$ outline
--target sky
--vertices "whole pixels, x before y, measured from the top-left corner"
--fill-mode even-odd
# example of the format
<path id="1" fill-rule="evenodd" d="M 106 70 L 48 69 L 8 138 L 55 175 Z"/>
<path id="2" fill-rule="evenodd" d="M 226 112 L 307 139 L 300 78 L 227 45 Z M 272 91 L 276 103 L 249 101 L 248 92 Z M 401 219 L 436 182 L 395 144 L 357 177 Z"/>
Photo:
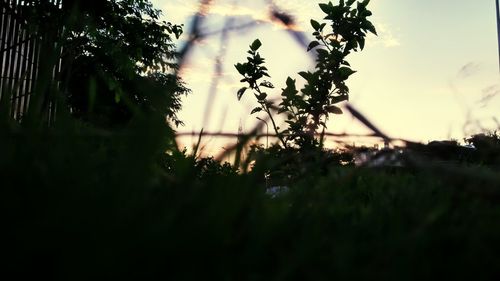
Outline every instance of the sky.
<path id="1" fill-rule="evenodd" d="M 434 140 L 454 139 L 461 140 L 467 135 L 500 128 L 500 81 L 495 6 L 495 0 L 372 0 L 368 7 L 373 13 L 371 20 L 377 28 L 378 36 L 369 36 L 364 51 L 350 55 L 348 60 L 357 72 L 346 81 L 350 91 L 350 104 L 360 111 L 384 132 L 391 137 L 423 142 Z M 239 127 L 244 131 L 250 131 L 259 121 L 249 112 L 257 105 L 254 96 L 247 94 L 239 102 L 236 97 L 237 90 L 241 87 L 239 75 L 234 67 L 235 63 L 245 61 L 248 45 L 257 37 L 264 43 L 259 53 L 266 58 L 272 83 L 277 87 L 268 95 L 278 98 L 288 76 L 299 81 L 298 71 L 311 70 L 314 65 L 310 54 L 291 36 L 286 27 L 269 18 L 269 1 L 259 0 L 252 1 L 232 0 L 227 1 L 212 1 L 204 17 L 202 33 L 214 33 L 195 44 L 180 74 L 193 93 L 183 99 L 183 109 L 179 116 L 186 124 L 178 132 L 197 132 L 202 129 L 206 132 L 237 132 Z M 293 16 L 297 22 L 293 29 L 302 32 L 312 41 L 309 19 L 313 18 L 319 20 L 324 16 L 318 6 L 321 1 L 274 0 L 275 7 Z M 199 1 L 181 0 L 152 0 L 153 4 L 164 12 L 164 20 L 183 25 L 188 31 L 192 17 L 199 7 Z M 327 124 L 329 133 L 365 134 L 370 132 L 351 116 L 345 113 L 331 117 Z M 202 142 L 208 154 L 214 154 L 235 140 L 205 137 Z M 221 33 L 216 33 L 226 24 L 240 25 L 255 22 L 250 28 L 237 29 L 226 34 L 228 40 L 221 40 Z M 356 138 L 348 141 L 360 143 L 373 143 L 373 139 Z M 182 138 L 181 143 L 189 147 L 196 138 Z M 218 76 L 215 71 L 215 62 L 218 58 L 221 63 Z M 185 33 L 178 43 L 180 48 L 187 38 Z"/>

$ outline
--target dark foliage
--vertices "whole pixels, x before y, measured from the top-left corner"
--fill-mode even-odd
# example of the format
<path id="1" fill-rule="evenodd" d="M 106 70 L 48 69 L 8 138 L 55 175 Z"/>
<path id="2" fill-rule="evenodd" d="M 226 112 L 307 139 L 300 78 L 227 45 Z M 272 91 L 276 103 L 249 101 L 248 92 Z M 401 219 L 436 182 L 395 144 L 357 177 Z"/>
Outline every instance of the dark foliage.
<path id="1" fill-rule="evenodd" d="M 313 170 L 324 177 L 331 169 L 346 166 L 353 166 L 354 162 L 353 153 L 347 150 L 328 150 L 319 148 L 306 150 L 294 148 L 283 148 L 278 145 L 274 145 L 268 148 L 253 145 L 247 157 L 247 163 L 253 163 L 251 169 L 251 173 L 257 175 L 264 175 L 263 180 L 265 179 L 266 187 L 279 186 L 293 186 L 300 179 L 306 177 Z"/>
<path id="2" fill-rule="evenodd" d="M 47 1 L 31 1 L 26 8 L 32 27 L 46 32 L 57 29 L 60 34 L 55 34 L 63 51 L 61 80 L 63 90 L 66 94 L 72 113 L 77 117 L 102 127 L 113 127 L 120 126 L 129 121 L 137 108 L 160 111 L 166 118 L 178 125 L 182 123 L 175 114 L 180 108 L 180 96 L 190 92 L 175 74 L 175 46 L 172 41 L 172 36 L 179 37 L 182 32 L 182 27 L 160 20 L 161 12 L 153 7 L 148 0 L 110 0 L 94 2 L 90 1 L 64 0 L 61 7 L 56 7 Z M 152 95 L 165 95 L 164 103 L 158 104 Z"/>
<path id="3" fill-rule="evenodd" d="M 404 171 L 392 172 L 333 165 L 318 169 L 323 160 L 302 156 L 303 165 L 283 160 L 282 165 L 305 166 L 302 174 L 292 174 L 289 191 L 274 197 L 267 194 L 257 165 L 253 173 L 236 175 L 208 159 L 197 161 L 176 150 L 170 141 L 173 135 L 160 119 L 134 119 L 120 134 L 100 135 L 93 130 L 76 126 L 59 126 L 49 131 L 10 129 L 2 128 L 0 139 L 0 176 L 2 180 L 0 199 L 3 229 L 2 255 L 7 258 L 3 265 L 3 272 L 22 278 L 45 278 L 53 280 L 85 280 L 98 277 L 127 279 L 160 278 L 179 280 L 216 279 L 243 280 L 322 280 L 341 279 L 418 280 L 440 278 L 493 280 L 498 277 L 498 259 L 500 229 L 497 222 L 500 217 L 498 181 L 487 181 L 480 173 L 467 174 L 467 170 L 458 170 L 456 175 L 432 169 L 408 173 Z M 264 161 L 276 161 L 271 156 Z"/>
<path id="4" fill-rule="evenodd" d="M 491 165 L 495 165 L 496 167 L 500 167 L 500 137 L 496 131 L 485 134 L 481 134 L 475 135 L 467 139 L 466 138 L 466 142 L 473 145 L 476 149 L 473 157 L 473 161 L 480 164 Z"/>
<path id="5" fill-rule="evenodd" d="M 130 120 L 115 130 L 102 130 L 62 112 L 50 128 L 16 122 L 0 114 L 0 214 L 3 238 L 0 243 L 3 275 L 18 279 L 87 280 L 97 278 L 128 280 L 158 279 L 177 280 L 411 280 L 499 280 L 500 223 L 500 178 L 486 166 L 469 167 L 431 163 L 417 167 L 411 173 L 405 170 L 387 171 L 339 165 L 340 161 L 352 162 L 352 155 L 321 150 L 284 149 L 277 145 L 267 149 L 255 147 L 249 159 L 257 161 L 252 172 L 241 171 L 210 158 L 197 158 L 177 149 L 174 131 L 165 123 L 163 111 L 150 107 L 129 116 Z M 479 150 L 488 147 L 498 152 L 497 135 L 472 139 Z M 281 169 L 283 182 L 265 182 L 263 177 L 272 166 Z M 286 184 L 290 188 L 285 192 L 272 196 L 265 192 L 269 184 Z M 147 99 L 165 96 L 153 85 Z M 272 175 L 271 180 L 280 180 L 280 175 Z"/>

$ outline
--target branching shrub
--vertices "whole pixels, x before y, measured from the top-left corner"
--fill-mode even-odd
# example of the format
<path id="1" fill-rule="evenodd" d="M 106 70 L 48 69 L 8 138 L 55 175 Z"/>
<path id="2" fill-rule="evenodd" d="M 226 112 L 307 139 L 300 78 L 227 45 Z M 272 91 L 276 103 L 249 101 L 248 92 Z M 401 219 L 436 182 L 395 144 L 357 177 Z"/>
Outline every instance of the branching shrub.
<path id="1" fill-rule="evenodd" d="M 307 51 L 315 49 L 317 53 L 316 66 L 313 71 L 305 71 L 298 73 L 306 82 L 303 88 L 299 91 L 296 86 L 296 80 L 288 77 L 285 88 L 281 92 L 282 102 L 277 106 L 268 99 L 268 93 L 263 89 L 274 89 L 274 84 L 262 78 L 270 77 L 264 64 L 265 60 L 258 51 L 262 44 L 257 38 L 250 46 L 249 55 L 246 63 L 238 63 L 234 66 L 243 77 L 241 81 L 249 85 L 240 89 L 237 94 L 239 100 L 248 89 L 253 91 L 259 105 L 253 109 L 251 113 L 265 112 L 271 121 L 274 130 L 283 148 L 293 146 L 303 148 L 318 147 L 321 143 L 323 138 L 317 139 L 317 134 L 326 130 L 326 122 L 331 114 L 342 114 L 342 110 L 335 104 L 349 100 L 349 89 L 345 82 L 355 72 L 345 58 L 351 53 L 362 50 L 365 45 L 365 38 L 368 33 L 376 34 L 375 27 L 367 18 L 373 14 L 366 8 L 370 0 L 359 1 L 354 8 L 355 0 L 342 1 L 337 5 L 329 4 L 320 4 L 319 6 L 326 15 L 322 24 L 315 20 L 311 20 L 311 24 L 314 30 L 313 35 L 316 39 L 309 44 Z M 275 112 L 286 115 L 287 128 L 281 131 L 275 120 Z"/>

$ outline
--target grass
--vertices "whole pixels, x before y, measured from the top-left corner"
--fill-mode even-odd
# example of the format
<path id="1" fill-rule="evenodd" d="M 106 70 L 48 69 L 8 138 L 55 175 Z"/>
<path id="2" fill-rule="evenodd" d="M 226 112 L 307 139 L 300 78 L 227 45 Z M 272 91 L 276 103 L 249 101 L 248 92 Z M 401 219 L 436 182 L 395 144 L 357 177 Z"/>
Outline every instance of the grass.
<path id="1" fill-rule="evenodd" d="M 240 169 L 218 163 L 212 159 L 196 159 L 177 148 L 174 132 L 156 112 L 135 111 L 132 120 L 119 128 L 103 130 L 75 119 L 64 110 L 64 99 L 42 79 L 39 91 L 53 91 L 59 106 L 57 120 L 48 127 L 40 119 L 42 108 L 31 108 L 27 121 L 19 123 L 8 118 L 8 95 L 2 95 L 0 126 L 0 201 L 3 239 L 1 244 L 4 274 L 20 278 L 46 278 L 52 280 L 85 280 L 98 277 L 117 279 L 149 279 L 161 277 L 172 280 L 356 280 L 425 280 L 437 278 L 456 280 L 498 280 L 500 276 L 500 183 L 497 167 L 483 164 L 473 166 L 415 161 L 413 166 L 402 169 L 371 169 L 340 165 L 323 154 L 299 154 L 290 158 L 273 152 L 257 160 L 254 169 Z M 289 190 L 275 197 L 266 193 L 265 172 L 279 170 L 293 176 L 285 182 Z M 34 93 L 34 101 L 44 96 Z M 44 103 L 32 102 L 37 107 Z"/>
<path id="2" fill-rule="evenodd" d="M 266 194 L 262 174 L 255 172 L 240 174 L 217 168 L 217 164 L 199 165 L 199 161 L 176 150 L 172 143 L 173 134 L 163 123 L 146 118 L 139 118 L 120 131 L 103 134 L 76 122 L 47 129 L 33 129 L 14 126 L 2 129 L 0 140 L 0 176 L 2 180 L 1 201 L 5 240 L 3 244 L 6 271 L 21 276 L 42 276 L 54 279 L 82 280 L 99 276 L 110 278 L 141 279 L 160 275 L 173 280 L 191 280 L 213 278 L 224 280 L 323 280 L 340 279 L 423 280 L 437 277 L 459 279 L 494 280 L 499 276 L 500 252 L 500 208 L 496 195 L 500 187 L 494 175 L 486 169 L 457 167 L 443 171 L 435 167 L 397 170 L 360 168 L 333 165 L 325 171 L 311 168 L 295 181 L 288 192 L 273 198 Z"/>

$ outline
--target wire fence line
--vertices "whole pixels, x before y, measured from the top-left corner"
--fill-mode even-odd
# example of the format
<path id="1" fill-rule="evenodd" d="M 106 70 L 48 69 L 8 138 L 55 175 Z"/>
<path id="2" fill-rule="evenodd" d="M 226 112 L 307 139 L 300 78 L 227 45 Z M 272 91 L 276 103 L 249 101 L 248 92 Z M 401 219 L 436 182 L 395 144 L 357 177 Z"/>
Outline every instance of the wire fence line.
<path id="1" fill-rule="evenodd" d="M 212 105 L 217 103 L 220 96 L 218 92 L 220 84 L 223 82 L 223 73 L 226 72 L 224 63 L 227 58 L 228 51 L 230 48 L 231 39 L 238 36 L 243 32 L 248 32 L 254 29 L 262 27 L 261 23 L 269 23 L 283 26 L 280 30 L 302 49 L 306 50 L 309 43 L 309 39 L 305 32 L 295 30 L 296 20 L 292 14 L 286 12 L 273 0 L 266 0 L 261 2 L 262 8 L 262 18 L 255 18 L 249 19 L 243 18 L 238 15 L 225 15 L 220 25 L 214 26 L 210 24 L 210 14 L 212 9 L 217 9 L 217 5 L 229 5 L 233 10 L 243 2 L 239 0 L 233 0 L 222 3 L 220 1 L 198 0 L 198 10 L 193 13 L 189 22 L 185 37 L 187 41 L 179 47 L 179 73 L 187 66 L 190 57 L 193 56 L 197 48 L 204 48 L 199 43 L 207 39 L 213 40 L 218 46 L 214 53 L 207 55 L 213 66 L 211 72 L 212 79 L 208 83 L 206 96 L 207 102 L 200 118 L 201 127 L 205 128 L 210 126 L 210 122 L 214 119 L 213 113 L 214 109 Z M 306 55 L 311 62 L 315 62 L 316 56 L 313 52 L 307 52 Z M 221 121 L 225 118 L 221 116 Z"/>
<path id="2" fill-rule="evenodd" d="M 44 40 L 51 37 L 30 30 L 30 23 L 25 11 L 30 5 L 30 1 L 16 0 L 0 0 L 1 9 L 0 26 L 0 101 L 10 103 L 10 116 L 17 120 L 21 120 L 28 110 L 30 102 L 38 80 Z M 222 62 L 227 54 L 227 43 L 234 31 L 253 27 L 257 25 L 257 21 L 241 24 L 237 23 L 234 17 L 228 16 L 223 25 L 222 29 L 214 31 L 206 31 L 204 24 L 206 15 L 215 2 L 207 0 L 200 0 L 199 10 L 193 16 L 188 36 L 189 40 L 180 51 L 179 64 L 181 69 L 185 60 L 190 54 L 197 41 L 210 36 L 220 36 L 220 47 L 214 59 L 214 77 L 220 77 L 223 70 Z M 277 21 L 286 26 L 290 27 L 294 25 L 294 17 L 284 12 L 271 0 L 266 0 L 269 20 Z M 374 135 L 363 135 L 324 133 L 323 137 L 380 137 L 384 139 L 389 139 L 361 115 L 350 107 L 348 107 L 352 114 L 373 131 Z M 283 30 L 292 37 L 297 44 L 304 48 L 307 48 L 307 38 L 304 33 L 297 31 L 291 27 Z M 241 137 L 242 133 L 202 133 L 203 136 L 220 137 Z M 277 135 L 256 133 L 262 129 L 262 124 L 258 124 L 251 134 L 254 138 L 271 137 L 278 137 Z M 46 113 L 49 121 L 55 116 L 55 104 L 49 101 L 46 105 Z M 215 98 L 220 79 L 213 79 L 210 86 L 209 96 Z M 52 80 L 56 80 L 61 68 L 61 60 L 51 70 Z M 63 0 L 47 0 L 47 4 L 51 4 L 61 9 Z M 211 107 L 208 103 L 204 114 L 205 120 L 209 120 Z M 184 133 L 176 134 L 180 137 L 185 136 L 197 136 L 201 133 Z M 238 5 L 239 0 L 232 1 L 233 6 Z M 316 59 L 312 55 L 310 59 Z"/>
<path id="3" fill-rule="evenodd" d="M 224 71 L 222 61 L 224 61 L 231 36 L 237 35 L 236 31 L 245 31 L 250 29 L 259 27 L 259 20 L 240 22 L 236 20 L 235 16 L 227 15 L 221 27 L 210 28 L 207 23 L 207 16 L 217 3 L 209 0 L 199 0 L 198 11 L 193 14 L 187 34 L 188 41 L 180 48 L 179 55 L 179 70 L 185 67 L 186 62 L 197 46 L 197 43 L 205 39 L 210 38 L 218 37 L 220 47 L 217 53 L 213 55 L 213 77 L 208 88 L 208 100 L 213 101 L 217 98 L 217 91 L 221 75 Z M 315 137 L 325 138 L 338 144 L 347 144 L 343 139 L 351 138 L 366 139 L 379 139 L 385 144 L 393 142 L 401 142 L 406 144 L 415 142 L 402 139 L 392 138 L 384 133 L 359 111 L 352 106 L 348 104 L 346 108 L 353 118 L 365 126 L 371 133 L 366 134 L 338 133 L 317 133 Z M 302 49 L 306 50 L 309 43 L 309 38 L 305 33 L 294 28 L 296 21 L 294 15 L 284 11 L 274 0 L 266 0 L 262 3 L 266 5 L 267 19 L 269 22 L 279 24 L 285 27 L 281 31 L 286 34 Z M 258 140 L 262 138 L 276 138 L 280 137 L 274 133 L 260 133 L 267 130 L 262 126 L 265 121 L 257 124 L 250 132 L 246 134 L 230 132 L 183 132 L 177 133 L 177 137 L 195 137 L 236 138 L 252 138 Z M 210 120 L 212 109 L 211 104 L 207 103 L 204 114 L 203 120 L 205 128 L 207 120 Z M 316 54 L 313 52 L 307 52 L 307 56 L 312 63 L 316 60 Z M 233 7 L 238 5 L 239 0 L 235 0 L 230 3 Z M 287 136 L 285 133 L 280 136 Z"/>
<path id="4" fill-rule="evenodd" d="M 244 2 L 237 0 L 225 1 L 198 0 L 198 10 L 194 12 L 186 31 L 188 40 L 180 49 L 179 65 L 181 70 L 187 63 L 188 59 L 194 52 L 195 48 L 203 48 L 203 44 L 196 44 L 210 38 L 219 44 L 219 50 L 215 50 L 215 54 L 206 55 L 213 60 L 213 79 L 209 82 L 208 93 L 209 100 L 213 102 L 218 98 L 217 87 L 221 81 L 220 74 L 224 71 L 222 63 L 230 46 L 231 37 L 237 37 L 242 33 L 258 28 L 262 28 L 261 22 L 276 24 L 285 27 L 281 29 L 296 45 L 305 50 L 310 42 L 307 34 L 293 27 L 297 23 L 296 18 L 286 7 L 279 6 L 283 1 L 271 0 L 264 0 L 260 2 L 263 6 L 261 16 L 257 19 L 248 20 L 247 18 L 241 18 L 237 15 L 227 14 L 219 26 L 210 26 L 210 13 L 211 9 L 217 10 L 217 5 L 223 5 L 227 4 L 235 6 Z M 338 138 L 359 137 L 378 138 L 385 142 L 401 141 L 406 144 L 415 142 L 404 139 L 389 136 L 383 132 L 351 104 L 347 104 L 346 108 L 356 121 L 364 125 L 373 134 L 360 135 L 345 133 L 324 135 L 330 138 Z M 463 136 L 470 136 L 478 133 L 492 131 L 475 119 L 468 115 L 463 128 Z M 202 128 L 207 128 L 206 120 L 211 120 L 210 115 L 213 109 L 211 103 L 207 103 L 203 120 Z M 240 134 L 224 132 L 220 133 L 203 133 L 211 137 L 236 137 Z M 253 133 L 257 138 L 278 136 L 270 134 L 260 134 L 267 129 L 261 127 L 258 134 Z M 307 56 L 311 61 L 315 61 L 317 55 L 313 52 L 308 52 Z M 179 136 L 198 136 L 199 133 L 184 132 Z M 499 122 L 493 117 L 492 121 L 496 124 L 496 128 L 500 130 Z"/>

